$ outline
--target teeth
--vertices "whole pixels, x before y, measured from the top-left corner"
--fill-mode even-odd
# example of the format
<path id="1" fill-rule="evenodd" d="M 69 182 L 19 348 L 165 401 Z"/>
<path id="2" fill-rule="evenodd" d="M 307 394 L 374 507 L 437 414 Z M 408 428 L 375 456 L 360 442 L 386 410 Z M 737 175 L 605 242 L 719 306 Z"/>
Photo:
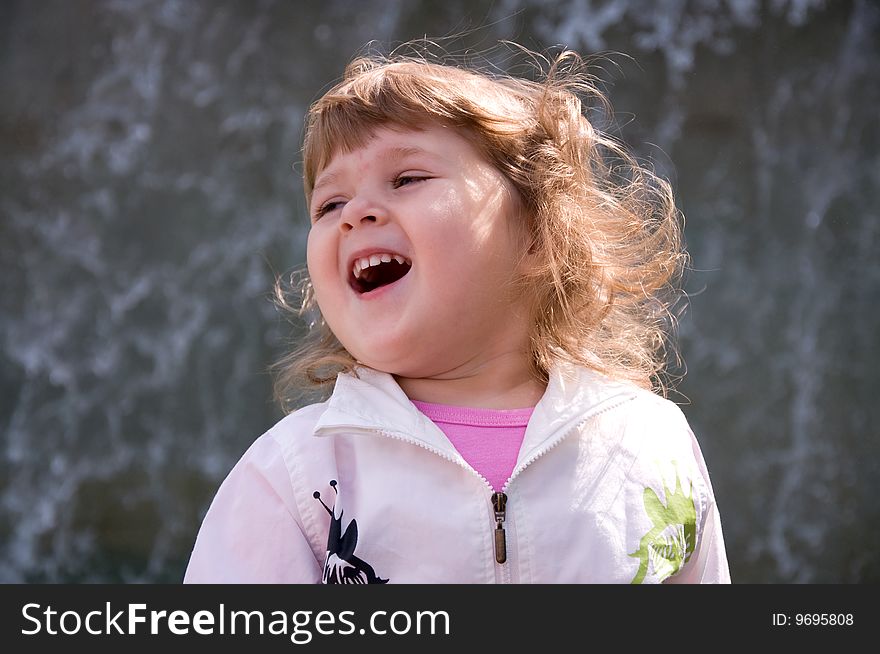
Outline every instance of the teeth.
<path id="1" fill-rule="evenodd" d="M 362 272 L 369 267 L 376 266 L 383 262 L 388 263 L 394 260 L 401 264 L 407 264 L 411 265 L 411 262 L 400 255 L 387 253 L 379 253 L 366 257 L 362 257 L 354 261 L 352 270 L 355 278 L 359 278 Z"/>

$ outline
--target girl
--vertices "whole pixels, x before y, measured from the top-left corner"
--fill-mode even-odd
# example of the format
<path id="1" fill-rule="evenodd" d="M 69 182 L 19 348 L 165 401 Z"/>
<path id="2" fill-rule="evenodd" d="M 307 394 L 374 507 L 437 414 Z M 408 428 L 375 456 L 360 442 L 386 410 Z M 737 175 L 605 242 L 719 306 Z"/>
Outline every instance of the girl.
<path id="1" fill-rule="evenodd" d="M 303 384 L 333 390 L 328 399 L 292 412 L 254 443 L 221 486 L 202 524 L 185 577 L 185 582 L 432 583 L 730 582 L 720 521 L 707 471 L 696 440 L 679 408 L 659 395 L 669 303 L 663 298 L 685 260 L 671 190 L 589 122 L 581 99 L 604 100 L 582 72 L 576 54 L 566 52 L 555 59 L 543 81 L 535 82 L 406 57 L 357 59 L 346 68 L 344 79 L 310 107 L 304 141 L 304 185 L 311 216 L 304 301 L 296 310 L 313 316 L 305 345 L 279 363 L 278 395 L 286 403 Z"/>

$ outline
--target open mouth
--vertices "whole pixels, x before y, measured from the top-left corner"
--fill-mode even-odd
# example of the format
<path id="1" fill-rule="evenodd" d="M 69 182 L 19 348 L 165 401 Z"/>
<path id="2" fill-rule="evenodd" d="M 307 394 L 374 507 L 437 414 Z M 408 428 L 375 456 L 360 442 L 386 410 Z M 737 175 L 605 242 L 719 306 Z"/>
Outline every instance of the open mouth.
<path id="1" fill-rule="evenodd" d="M 378 253 L 367 257 L 363 257 L 354 261 L 351 276 L 349 280 L 351 287 L 359 294 L 368 293 L 381 287 L 394 283 L 406 275 L 412 267 L 412 262 L 399 255 L 388 253 Z"/>

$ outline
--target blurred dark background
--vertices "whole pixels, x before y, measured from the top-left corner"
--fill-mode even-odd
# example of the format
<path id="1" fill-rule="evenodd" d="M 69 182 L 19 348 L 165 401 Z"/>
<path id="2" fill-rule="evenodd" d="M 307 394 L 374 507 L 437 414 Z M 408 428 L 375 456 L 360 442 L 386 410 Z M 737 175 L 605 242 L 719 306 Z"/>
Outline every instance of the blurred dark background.
<path id="1" fill-rule="evenodd" d="M 413 38 L 465 33 L 451 49 L 487 49 L 508 38 L 539 50 L 563 43 L 586 54 L 615 50 L 601 74 L 617 112 L 617 134 L 675 184 L 694 268 L 686 281 L 691 300 L 680 326 L 681 351 L 689 370 L 676 395 L 701 442 L 719 501 L 734 582 L 880 582 L 880 302 L 880 58 L 880 7 L 875 1 L 767 0 L 619 0 L 273 1 L 75 0 L 0 4 L 0 367 L 0 582 L 173 582 L 181 579 L 201 519 L 220 481 L 249 444 L 279 418 L 266 368 L 297 334 L 274 310 L 269 297 L 274 278 L 303 263 L 307 222 L 297 173 L 303 112 L 369 39 L 392 45 Z"/>

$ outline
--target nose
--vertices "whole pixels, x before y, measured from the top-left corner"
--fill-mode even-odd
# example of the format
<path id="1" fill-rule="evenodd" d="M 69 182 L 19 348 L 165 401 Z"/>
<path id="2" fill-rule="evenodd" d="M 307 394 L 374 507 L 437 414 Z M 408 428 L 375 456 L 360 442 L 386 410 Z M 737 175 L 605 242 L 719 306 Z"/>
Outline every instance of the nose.
<path id="1" fill-rule="evenodd" d="M 339 225 L 342 232 L 346 233 L 357 227 L 361 227 L 370 223 L 381 224 L 387 221 L 387 211 L 377 203 L 367 198 L 353 198 L 347 202 L 343 208 L 341 218 Z"/>

